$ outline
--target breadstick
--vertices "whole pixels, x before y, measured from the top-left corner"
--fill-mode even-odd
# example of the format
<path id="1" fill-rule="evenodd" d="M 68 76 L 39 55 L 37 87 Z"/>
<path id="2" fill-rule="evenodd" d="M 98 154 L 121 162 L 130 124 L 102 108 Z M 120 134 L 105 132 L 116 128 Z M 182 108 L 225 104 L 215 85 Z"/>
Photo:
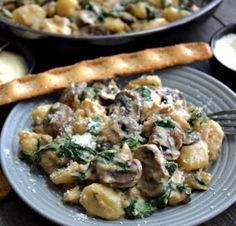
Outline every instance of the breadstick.
<path id="1" fill-rule="evenodd" d="M 91 60 L 83 61 L 73 65 L 69 66 L 52 69 L 45 72 L 33 75 L 29 75 L 9 82 L 0 86 L 0 105 L 5 104 L 54 92 L 59 89 L 67 87 L 72 82 L 91 82 L 97 80 L 101 80 L 114 78 L 116 76 L 123 76 L 146 72 L 182 64 L 186 64 L 201 60 L 209 59 L 212 55 L 209 45 L 206 43 L 189 43 L 185 44 L 180 44 L 168 47 L 148 49 L 132 53 L 115 55 L 106 57 L 102 57 Z"/>

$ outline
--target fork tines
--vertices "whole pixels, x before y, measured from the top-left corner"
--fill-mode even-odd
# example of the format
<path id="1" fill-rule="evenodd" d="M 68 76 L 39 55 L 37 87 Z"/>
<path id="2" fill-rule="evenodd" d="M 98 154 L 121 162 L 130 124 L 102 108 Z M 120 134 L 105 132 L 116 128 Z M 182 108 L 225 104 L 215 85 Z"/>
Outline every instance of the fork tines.
<path id="1" fill-rule="evenodd" d="M 236 109 L 230 109 L 232 110 L 228 110 L 216 112 L 212 113 L 207 116 L 214 120 L 218 122 L 221 126 L 225 133 L 226 134 L 236 135 Z"/>

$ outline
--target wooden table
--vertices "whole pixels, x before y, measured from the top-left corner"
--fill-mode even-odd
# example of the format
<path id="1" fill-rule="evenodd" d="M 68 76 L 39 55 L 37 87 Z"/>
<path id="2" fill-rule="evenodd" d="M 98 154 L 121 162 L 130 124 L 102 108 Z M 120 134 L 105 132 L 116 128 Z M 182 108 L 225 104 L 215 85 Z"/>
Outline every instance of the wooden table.
<path id="1" fill-rule="evenodd" d="M 198 41 L 204 41 L 209 42 L 210 38 L 215 31 L 227 24 L 236 22 L 236 0 L 225 0 L 211 17 L 204 21 L 200 21 L 191 27 L 191 30 L 182 30 L 178 32 L 175 32 L 174 36 L 167 37 L 160 42 L 154 38 L 151 40 L 139 42 L 128 46 L 125 50 L 130 51 L 141 49 L 148 47 L 163 45 L 183 42 Z M 31 226 L 56 225 L 45 219 L 36 213 L 30 208 L 12 191 L 7 200 L 0 202 L 0 226 Z M 47 52 L 47 49 L 35 50 L 36 61 L 37 63 L 35 71 L 41 71 L 53 67 L 72 63 L 85 58 L 90 58 L 101 55 L 109 55 L 115 52 L 124 51 L 124 49 L 118 50 L 112 47 L 107 51 L 101 47 L 96 49 L 83 49 L 82 53 L 79 52 L 77 56 L 72 57 L 66 56 L 62 56 L 49 59 L 41 56 Z M 201 225 L 204 226 L 209 226 L 213 225 L 218 226 L 231 226 L 236 225 L 236 203 L 212 220 L 211 220 Z M 217 72 L 213 72 L 210 66 L 210 62 L 206 62 L 196 63 L 191 66 L 206 72 L 218 78 L 228 85 L 236 92 L 236 85 L 233 83 L 231 78 L 227 78 L 227 76 Z M 1 114 L 0 124 L 2 123 L 8 111 L 2 107 L 0 108 Z M 6 31 L 0 30 L 0 35 Z"/>

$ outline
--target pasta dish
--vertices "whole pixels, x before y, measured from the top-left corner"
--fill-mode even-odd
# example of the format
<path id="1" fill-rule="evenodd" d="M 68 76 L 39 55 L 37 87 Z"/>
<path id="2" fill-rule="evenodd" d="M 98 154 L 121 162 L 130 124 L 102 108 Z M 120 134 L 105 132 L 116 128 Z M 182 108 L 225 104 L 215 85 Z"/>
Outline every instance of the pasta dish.
<path id="1" fill-rule="evenodd" d="M 0 6 L 0 17 L 26 27 L 46 32 L 67 35 L 83 36 L 86 35 L 101 35 L 116 34 L 132 32 L 143 30 L 165 25 L 169 23 L 190 15 L 199 9 L 196 5 L 187 0 L 5 0 Z"/>
<path id="2" fill-rule="evenodd" d="M 211 179 L 211 173 L 207 171 L 207 167 L 216 160 L 220 152 L 224 134 L 219 124 L 207 117 L 202 108 L 189 105 L 185 99 L 183 93 L 178 90 L 162 86 L 160 78 L 156 75 L 147 75 L 128 82 L 123 89 L 113 80 L 88 84 L 84 82 L 72 84 L 62 92 L 57 102 L 50 104 L 42 104 L 33 109 L 32 116 L 34 125 L 32 131 L 19 131 L 19 140 L 21 151 L 21 157 L 33 165 L 42 168 L 52 182 L 63 191 L 63 200 L 66 204 L 81 205 L 88 215 L 110 220 L 118 219 L 124 217 L 130 219 L 147 217 L 160 208 L 191 202 L 191 193 L 195 190 L 204 191 L 208 189 Z"/>

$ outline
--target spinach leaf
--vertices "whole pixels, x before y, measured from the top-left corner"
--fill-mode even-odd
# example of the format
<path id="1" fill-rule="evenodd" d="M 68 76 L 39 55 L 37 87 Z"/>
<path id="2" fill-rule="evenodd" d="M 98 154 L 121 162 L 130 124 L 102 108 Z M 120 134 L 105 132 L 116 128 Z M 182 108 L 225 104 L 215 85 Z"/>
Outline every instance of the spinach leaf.
<path id="1" fill-rule="evenodd" d="M 79 162 L 84 163 L 90 162 L 96 155 L 97 154 L 96 150 L 92 150 L 94 149 L 88 147 L 84 147 L 76 143 L 69 137 L 62 137 L 61 139 L 60 137 L 61 143 L 59 144 L 58 151 L 58 155 L 61 157 L 67 157 Z"/>
<path id="2" fill-rule="evenodd" d="M 69 137 L 62 137 L 59 139 L 55 140 L 50 143 L 45 145 L 41 145 L 39 141 L 37 151 L 27 156 L 34 164 L 38 164 L 41 160 L 41 155 L 42 153 L 50 150 L 51 151 L 55 151 L 58 155 L 60 157 L 67 157 L 79 162 L 84 163 L 90 162 L 96 155 L 97 153 L 96 151 L 88 147 L 81 147 L 83 146 L 77 144 Z M 26 154 L 23 156 L 25 157 L 28 155 Z"/>
<path id="3" fill-rule="evenodd" d="M 169 161 L 169 162 L 166 163 L 166 166 L 165 166 L 168 171 L 170 176 L 172 176 L 176 170 L 178 166 L 177 163 Z"/>
<path id="4" fill-rule="evenodd" d="M 208 184 L 206 184 L 199 172 L 197 172 L 194 178 L 199 184 L 204 186 L 208 186 Z"/>
<path id="5" fill-rule="evenodd" d="M 94 117 L 90 119 L 87 126 L 87 131 L 91 133 L 91 134 L 96 136 L 97 135 L 98 135 L 100 130 L 101 124 L 101 119 L 98 117 Z"/>
<path id="6" fill-rule="evenodd" d="M 117 153 L 117 151 L 112 149 L 113 150 L 106 150 L 101 152 L 97 154 L 97 156 L 95 160 L 104 164 L 108 164 L 112 162 L 113 161 L 115 156 Z"/>
<path id="7" fill-rule="evenodd" d="M 148 216 L 152 214 L 155 210 L 155 208 L 151 202 L 144 201 L 143 199 L 136 197 L 131 199 L 130 204 L 126 209 L 125 207 L 125 214 L 126 218 L 130 219 L 143 218 Z"/>
<path id="8" fill-rule="evenodd" d="M 192 8 L 192 4 L 189 2 L 184 1 L 186 0 L 179 0 L 179 9 L 181 10 L 190 11 L 188 12 L 193 12 Z"/>
<path id="9" fill-rule="evenodd" d="M 100 93 L 102 90 L 102 88 L 97 86 L 93 86 L 93 89 L 96 95 Z"/>
<path id="10" fill-rule="evenodd" d="M 196 109 L 194 113 L 193 111 L 193 113 L 188 121 L 190 125 L 194 125 L 193 124 L 196 120 L 201 119 L 200 124 L 207 123 L 208 121 L 208 120 L 207 116 L 205 112 L 202 112 L 204 111 L 200 109 Z"/>
<path id="11" fill-rule="evenodd" d="M 175 124 L 174 123 L 171 119 L 170 117 L 160 116 L 158 116 L 156 121 L 155 124 L 160 127 L 169 128 L 175 128 Z"/>
<path id="12" fill-rule="evenodd" d="M 160 13 L 159 10 L 152 5 L 147 2 L 145 2 L 145 8 L 147 9 L 148 15 L 148 19 L 150 20 L 155 18 L 158 17 Z"/>
<path id="13" fill-rule="evenodd" d="M 138 92 L 144 100 L 145 101 L 147 102 L 152 101 L 151 92 L 151 90 L 149 88 L 142 86 L 139 87 L 134 89 L 134 91 Z"/>
<path id="14" fill-rule="evenodd" d="M 185 198 L 184 202 L 187 203 L 191 201 L 191 188 L 186 184 L 177 184 L 176 187 L 177 190 L 182 193 L 184 192 L 186 195 L 186 200 Z"/>
<path id="15" fill-rule="evenodd" d="M 83 0 L 80 2 L 80 6 L 84 9 L 92 11 L 93 10 L 93 6 L 90 1 L 91 0 Z"/>
<path id="16" fill-rule="evenodd" d="M 162 0 L 161 3 L 163 9 L 167 8 L 167 7 L 171 6 L 171 1 L 169 0 Z"/>
<path id="17" fill-rule="evenodd" d="M 158 198 L 154 200 L 154 202 L 157 208 L 165 208 L 168 202 L 170 196 L 173 189 L 172 181 L 169 181 L 164 194 Z"/>
<path id="18" fill-rule="evenodd" d="M 116 165 L 123 169 L 124 170 L 128 170 L 130 167 L 129 162 L 127 161 L 115 161 L 115 165 Z"/>
<path id="19" fill-rule="evenodd" d="M 127 144 L 131 150 L 132 151 L 133 151 L 137 148 L 138 142 L 138 140 L 134 138 L 130 138 L 132 137 L 128 138 L 124 138 L 123 140 L 123 143 L 127 143 Z"/>

